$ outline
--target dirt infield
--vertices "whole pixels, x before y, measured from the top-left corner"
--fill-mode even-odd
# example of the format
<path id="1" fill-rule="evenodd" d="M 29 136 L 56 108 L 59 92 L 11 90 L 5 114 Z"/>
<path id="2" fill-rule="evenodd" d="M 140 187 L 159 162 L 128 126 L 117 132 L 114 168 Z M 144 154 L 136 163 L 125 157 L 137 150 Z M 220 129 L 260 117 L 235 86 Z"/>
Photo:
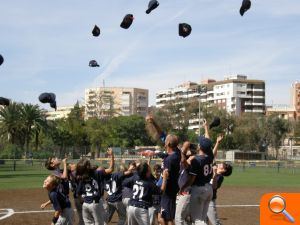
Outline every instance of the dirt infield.
<path id="1" fill-rule="evenodd" d="M 223 225 L 235 225 L 239 224 L 248 225 L 259 225 L 259 208 L 254 206 L 246 206 L 230 207 L 230 205 L 259 205 L 259 202 L 262 195 L 269 192 L 295 192 L 298 190 L 285 188 L 252 188 L 230 187 L 223 186 L 219 193 L 218 205 L 226 205 L 226 207 L 219 207 L 219 216 L 221 219 Z M 43 212 L 29 213 L 26 211 L 40 211 L 39 207 L 42 202 L 47 201 L 47 193 L 41 189 L 30 189 L 26 190 L 14 190 L 0 191 L 0 209 L 13 209 L 16 213 L 0 222 L 1 225 L 17 225 L 21 224 L 32 225 L 50 224 L 53 213 L 49 212 Z M 113 218 L 112 225 L 117 222 L 118 218 L 116 216 Z"/>

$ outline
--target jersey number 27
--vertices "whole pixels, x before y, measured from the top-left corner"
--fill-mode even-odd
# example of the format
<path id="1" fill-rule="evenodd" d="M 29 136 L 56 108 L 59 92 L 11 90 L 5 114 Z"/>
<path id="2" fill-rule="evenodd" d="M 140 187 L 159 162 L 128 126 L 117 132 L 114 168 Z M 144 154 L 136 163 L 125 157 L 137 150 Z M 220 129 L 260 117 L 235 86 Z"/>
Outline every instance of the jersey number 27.
<path id="1" fill-rule="evenodd" d="M 139 200 L 141 201 L 144 194 L 144 187 L 136 184 L 133 186 L 133 199 Z"/>

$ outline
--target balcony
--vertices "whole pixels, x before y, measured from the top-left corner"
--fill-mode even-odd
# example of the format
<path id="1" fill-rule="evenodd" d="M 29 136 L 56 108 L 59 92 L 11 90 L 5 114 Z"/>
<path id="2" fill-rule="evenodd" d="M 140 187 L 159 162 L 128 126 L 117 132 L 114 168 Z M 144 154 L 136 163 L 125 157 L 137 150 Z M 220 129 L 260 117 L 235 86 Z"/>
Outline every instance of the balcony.
<path id="1" fill-rule="evenodd" d="M 245 102 L 245 106 L 264 106 L 265 104 L 266 103 L 261 103 L 249 102 Z"/>

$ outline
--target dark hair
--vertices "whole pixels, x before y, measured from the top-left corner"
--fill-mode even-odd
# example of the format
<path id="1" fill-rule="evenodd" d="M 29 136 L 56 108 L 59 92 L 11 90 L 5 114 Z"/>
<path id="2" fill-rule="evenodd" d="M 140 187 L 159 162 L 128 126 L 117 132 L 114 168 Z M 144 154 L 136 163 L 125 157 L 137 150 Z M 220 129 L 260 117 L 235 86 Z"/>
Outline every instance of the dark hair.
<path id="1" fill-rule="evenodd" d="M 97 168 L 96 166 L 92 166 L 89 160 L 87 159 L 82 159 L 77 163 L 76 170 L 76 174 L 78 178 L 78 179 L 85 180 L 90 179 L 88 178 L 92 177 L 94 172 Z"/>
<path id="2" fill-rule="evenodd" d="M 147 179 L 147 174 L 149 170 L 149 166 L 146 162 L 142 162 L 137 168 L 137 172 L 140 178 L 143 180 Z"/>
<path id="3" fill-rule="evenodd" d="M 155 164 L 153 168 L 154 171 L 161 170 L 162 169 L 160 164 Z"/>
<path id="4" fill-rule="evenodd" d="M 46 169 L 49 170 L 54 170 L 55 168 L 50 164 L 52 164 L 51 160 L 52 162 L 53 157 L 49 157 L 45 162 L 45 164 L 44 164 Z"/>
<path id="5" fill-rule="evenodd" d="M 225 171 L 222 175 L 227 177 L 231 175 L 232 173 L 233 168 L 232 167 L 230 164 L 224 163 Z"/>
<path id="6" fill-rule="evenodd" d="M 135 168 L 136 166 L 136 162 L 134 161 L 130 161 L 128 164 L 128 169 L 132 164 Z"/>

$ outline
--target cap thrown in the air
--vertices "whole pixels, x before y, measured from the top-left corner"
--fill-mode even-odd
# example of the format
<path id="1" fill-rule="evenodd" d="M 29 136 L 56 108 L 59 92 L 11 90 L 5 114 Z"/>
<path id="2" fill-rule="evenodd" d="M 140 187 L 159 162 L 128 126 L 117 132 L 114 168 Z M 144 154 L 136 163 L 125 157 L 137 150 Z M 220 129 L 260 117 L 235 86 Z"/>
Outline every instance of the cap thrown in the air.
<path id="1" fill-rule="evenodd" d="M 218 127 L 220 124 L 220 118 L 218 117 L 214 117 L 214 118 L 212 122 L 209 126 L 210 129 L 215 128 L 213 127 Z"/>
<path id="2" fill-rule="evenodd" d="M 184 38 L 190 35 L 192 30 L 192 28 L 189 24 L 185 23 L 180 23 L 179 26 L 179 36 L 182 36 Z"/>
<path id="3" fill-rule="evenodd" d="M 10 102 L 10 100 L 6 98 L 2 97 L 0 97 L 0 105 L 5 106 L 9 106 Z"/>
<path id="4" fill-rule="evenodd" d="M 89 66 L 92 67 L 99 67 L 99 65 L 96 60 L 92 60 L 89 62 Z"/>
<path id="5" fill-rule="evenodd" d="M 249 10 L 251 7 L 251 1 L 249 0 L 243 0 L 242 5 L 240 9 L 240 15 L 243 16 L 245 12 Z"/>
<path id="6" fill-rule="evenodd" d="M 101 32 L 100 33 L 100 28 L 96 25 L 95 25 L 92 31 L 93 36 L 98 37 L 99 36 Z"/>
<path id="7" fill-rule="evenodd" d="M 146 11 L 147 14 L 150 14 L 151 12 L 152 11 L 158 7 L 159 6 L 159 2 L 156 0 L 151 0 L 148 5 L 148 9 Z"/>
<path id="8" fill-rule="evenodd" d="M 4 60 L 3 56 L 0 54 L 0 66 L 3 64 Z"/>
<path id="9" fill-rule="evenodd" d="M 127 14 L 124 18 L 120 25 L 120 27 L 124 29 L 128 29 L 131 25 L 133 22 L 134 18 L 132 14 Z"/>

